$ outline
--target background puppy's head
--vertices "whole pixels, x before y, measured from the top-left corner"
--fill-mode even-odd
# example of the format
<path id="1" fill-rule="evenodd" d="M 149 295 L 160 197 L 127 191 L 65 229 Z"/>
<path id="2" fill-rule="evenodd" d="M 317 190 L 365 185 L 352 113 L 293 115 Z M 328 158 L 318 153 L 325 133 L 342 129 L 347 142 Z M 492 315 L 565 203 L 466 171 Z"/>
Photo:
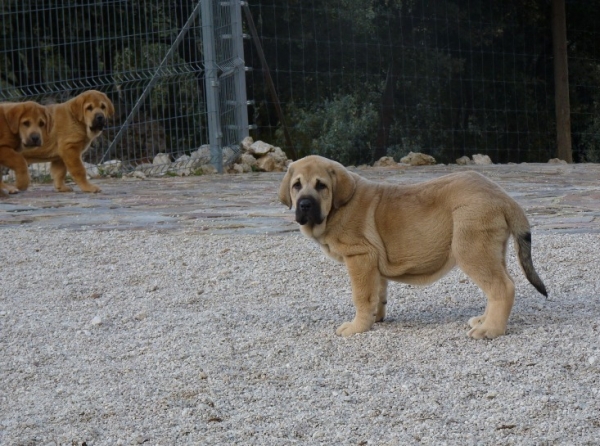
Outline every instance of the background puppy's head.
<path id="1" fill-rule="evenodd" d="M 26 101 L 28 102 L 16 103 L 8 105 L 5 113 L 10 130 L 14 135 L 18 134 L 22 145 L 26 147 L 32 147 L 41 146 L 45 137 L 46 137 L 52 126 L 52 118 L 47 108 L 33 101 Z"/>
<path id="2" fill-rule="evenodd" d="M 114 113 L 114 105 L 106 94 L 95 90 L 89 90 L 79 95 L 72 100 L 71 107 L 71 113 L 75 116 L 77 120 L 84 123 L 89 137 L 93 139 L 98 136 L 108 124 L 108 118 L 112 117 Z"/>
<path id="3" fill-rule="evenodd" d="M 289 207 L 296 207 L 296 221 L 301 225 L 318 226 L 324 222 L 332 209 L 338 209 L 349 201 L 354 193 L 356 183 L 354 178 L 341 164 L 323 157 L 312 155 L 301 159 L 291 164 L 280 186 L 279 197 L 281 201 Z"/>

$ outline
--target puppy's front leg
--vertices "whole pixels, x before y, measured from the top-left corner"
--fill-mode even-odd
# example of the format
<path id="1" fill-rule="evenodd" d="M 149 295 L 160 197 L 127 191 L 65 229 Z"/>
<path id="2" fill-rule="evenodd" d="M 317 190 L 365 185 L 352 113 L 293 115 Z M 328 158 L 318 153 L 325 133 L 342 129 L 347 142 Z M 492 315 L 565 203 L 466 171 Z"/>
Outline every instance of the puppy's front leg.
<path id="1" fill-rule="evenodd" d="M 63 160 L 69 173 L 83 192 L 96 193 L 102 191 L 99 187 L 91 183 L 87 179 L 87 173 L 85 167 L 81 158 L 81 154 L 76 149 L 66 148 L 63 152 Z"/>
<path id="2" fill-rule="evenodd" d="M 347 336 L 364 332 L 370 329 L 375 321 L 378 309 L 381 278 L 377 267 L 376 260 L 367 255 L 357 255 L 344 258 L 351 280 L 353 299 L 356 310 L 354 321 L 343 323 L 336 331 L 337 335 Z"/>
<path id="3" fill-rule="evenodd" d="M 22 155 L 13 149 L 8 147 L 5 147 L 0 150 L 0 164 L 1 164 L 13 170 L 15 174 L 15 187 L 17 188 L 3 184 L 10 193 L 15 193 L 19 190 L 24 191 L 29 187 L 30 181 L 30 177 L 27 163 Z"/>

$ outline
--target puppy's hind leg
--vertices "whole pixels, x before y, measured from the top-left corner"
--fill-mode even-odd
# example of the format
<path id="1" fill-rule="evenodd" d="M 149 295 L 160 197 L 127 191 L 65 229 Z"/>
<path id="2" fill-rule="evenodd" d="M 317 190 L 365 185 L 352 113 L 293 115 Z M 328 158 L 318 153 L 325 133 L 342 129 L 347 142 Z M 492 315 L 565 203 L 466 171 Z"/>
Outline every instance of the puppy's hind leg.
<path id="1" fill-rule="evenodd" d="M 476 339 L 487 338 L 491 339 L 505 334 L 507 323 L 514 303 L 515 287 L 513 282 L 506 269 L 505 258 L 506 240 L 504 234 L 499 233 L 494 235 L 480 233 L 480 237 L 471 234 L 470 243 L 462 243 L 452 247 L 459 267 L 480 287 L 487 297 L 487 304 L 484 314 L 470 319 L 469 324 L 472 328 L 467 334 Z"/>
<path id="2" fill-rule="evenodd" d="M 380 281 L 379 289 L 378 298 L 379 296 L 377 310 L 375 318 L 375 322 L 379 322 L 383 321 L 386 315 L 387 295 L 388 280 L 381 276 Z"/>
<path id="3" fill-rule="evenodd" d="M 478 318 L 470 319 L 469 324 L 473 323 L 472 328 L 467 334 L 476 339 L 486 338 L 491 339 L 505 334 L 508 319 L 514 303 L 515 289 L 513 281 L 507 273 L 498 272 L 491 282 L 473 278 L 473 279 L 483 290 L 487 296 L 487 306 L 483 318 L 478 319 L 482 322 L 475 326 Z"/>
<path id="4" fill-rule="evenodd" d="M 74 190 L 65 184 L 65 181 L 67 170 L 65 163 L 60 159 L 58 160 L 54 160 L 51 162 L 50 171 L 53 181 L 55 189 L 59 192 L 71 192 Z"/>

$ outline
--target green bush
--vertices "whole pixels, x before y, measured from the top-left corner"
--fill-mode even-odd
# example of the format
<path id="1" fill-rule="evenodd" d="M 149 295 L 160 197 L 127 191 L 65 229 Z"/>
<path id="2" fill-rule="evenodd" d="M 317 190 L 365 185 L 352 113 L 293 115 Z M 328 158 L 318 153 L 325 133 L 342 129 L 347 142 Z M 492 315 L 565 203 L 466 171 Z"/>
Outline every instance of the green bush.
<path id="1" fill-rule="evenodd" d="M 311 154 L 317 154 L 337 161 L 345 165 L 355 165 L 372 162 L 372 143 L 377 134 L 378 114 L 376 107 L 372 101 L 367 101 L 354 95 L 343 95 L 327 101 L 323 105 L 301 108 L 292 103 L 287 109 L 287 115 L 290 126 L 290 132 L 299 156 L 305 156 Z M 283 133 L 280 128 L 276 134 L 278 143 L 283 144 Z"/>

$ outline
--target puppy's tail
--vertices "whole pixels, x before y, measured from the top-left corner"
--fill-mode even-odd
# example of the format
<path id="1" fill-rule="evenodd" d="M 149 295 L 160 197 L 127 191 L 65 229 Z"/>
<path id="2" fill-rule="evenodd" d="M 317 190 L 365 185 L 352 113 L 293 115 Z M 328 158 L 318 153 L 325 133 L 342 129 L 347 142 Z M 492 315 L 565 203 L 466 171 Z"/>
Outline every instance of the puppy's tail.
<path id="1" fill-rule="evenodd" d="M 515 248 L 522 269 L 529 282 L 544 296 L 548 296 L 546 288 L 543 282 L 537 273 L 533 265 L 531 254 L 531 232 L 528 220 L 522 209 L 517 205 L 513 206 L 509 215 L 507 215 L 507 220 L 511 231 L 515 239 Z"/>

